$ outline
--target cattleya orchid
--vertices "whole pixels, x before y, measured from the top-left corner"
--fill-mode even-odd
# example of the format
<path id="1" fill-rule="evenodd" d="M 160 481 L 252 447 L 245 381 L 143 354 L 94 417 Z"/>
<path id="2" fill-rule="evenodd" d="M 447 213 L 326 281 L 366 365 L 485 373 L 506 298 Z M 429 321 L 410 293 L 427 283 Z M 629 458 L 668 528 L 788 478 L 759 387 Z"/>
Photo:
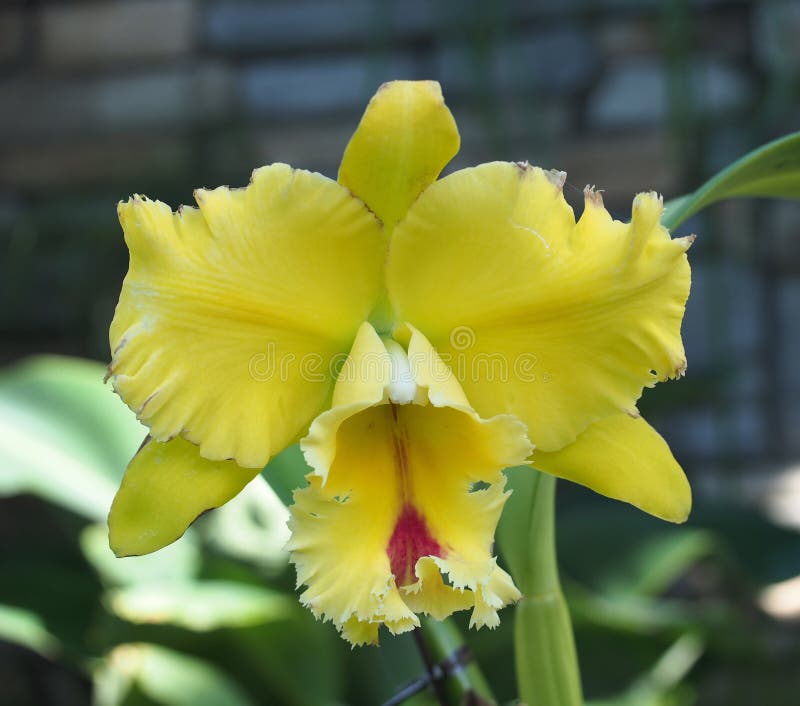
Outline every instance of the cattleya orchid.
<path id="1" fill-rule="evenodd" d="M 506 499 L 504 468 L 524 464 L 585 485 L 670 521 L 684 521 L 692 504 L 688 482 L 663 440 L 638 414 L 635 405 L 644 388 L 683 373 L 686 364 L 679 330 L 689 289 L 688 238 L 673 239 L 659 221 L 663 202 L 652 192 L 635 197 L 631 223 L 615 222 L 605 209 L 599 192 L 586 188 L 584 211 L 577 222 L 562 193 L 565 173 L 497 161 L 436 178 L 460 148 L 457 127 L 435 82 L 392 82 L 378 89 L 345 151 L 337 181 L 278 163 L 256 170 L 246 189 L 196 190 L 197 207 L 178 210 L 136 196 L 118 208 L 131 260 L 110 332 L 112 360 L 108 370 L 115 390 L 150 429 L 150 436 L 127 469 L 109 516 L 111 548 L 120 556 L 152 552 L 179 538 L 196 516 L 233 498 L 278 452 L 299 440 L 310 469 L 307 486 L 295 492 L 289 546 L 305 605 L 356 644 L 376 641 L 381 623 L 395 634 L 418 626 L 420 612 L 441 619 L 457 610 L 471 609 L 473 626 L 498 625 L 498 610 L 521 596 L 493 554 L 493 535 Z"/>

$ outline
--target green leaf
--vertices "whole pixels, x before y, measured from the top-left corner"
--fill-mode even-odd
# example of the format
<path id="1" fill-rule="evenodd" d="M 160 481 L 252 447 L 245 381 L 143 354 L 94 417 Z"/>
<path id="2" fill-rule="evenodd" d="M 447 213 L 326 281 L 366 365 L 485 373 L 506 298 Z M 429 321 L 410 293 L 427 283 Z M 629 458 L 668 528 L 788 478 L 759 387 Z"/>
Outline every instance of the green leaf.
<path id="1" fill-rule="evenodd" d="M 59 640 L 46 629 L 41 618 L 31 611 L 11 606 L 0 604 L 0 640 L 20 645 L 36 652 L 46 657 L 53 657 L 58 651 L 60 647 Z"/>
<path id="2" fill-rule="evenodd" d="M 686 633 L 677 639 L 662 655 L 651 669 L 635 681 L 627 691 L 610 700 L 594 701 L 586 706 L 680 706 L 695 703 L 691 692 L 679 689 L 680 684 L 701 657 L 705 649 L 703 641 L 691 633 Z"/>
<path id="3" fill-rule="evenodd" d="M 288 562 L 288 555 L 283 549 L 290 536 L 287 524 L 288 512 L 284 504 L 263 477 L 256 477 L 232 500 L 199 518 L 192 528 L 201 534 L 210 546 L 228 555 L 274 572 L 283 570 Z"/>
<path id="4" fill-rule="evenodd" d="M 224 581 L 206 581 L 202 582 L 157 582 L 132 586 L 110 592 L 107 602 L 114 613 L 129 622 L 148 624 L 167 624 L 198 632 L 202 632 L 229 627 L 246 627 L 284 619 L 291 615 L 294 605 L 293 598 L 268 589 L 246 584 Z"/>
<path id="5" fill-rule="evenodd" d="M 108 527 L 105 523 L 85 527 L 79 538 L 82 552 L 106 585 L 121 586 L 146 583 L 157 580 L 162 581 L 187 580 L 197 575 L 200 567 L 201 557 L 195 533 L 189 532 L 181 540 L 170 545 L 157 552 L 147 555 L 118 559 L 109 548 Z"/>
<path id="6" fill-rule="evenodd" d="M 655 596 L 664 592 L 700 560 L 713 554 L 718 545 L 712 533 L 701 529 L 679 528 L 670 528 L 644 538 L 627 552 L 621 552 L 618 560 L 608 567 L 599 578 L 599 586 L 602 592 L 630 595 Z"/>
<path id="7" fill-rule="evenodd" d="M 342 693 L 347 681 L 344 670 L 346 665 L 359 651 L 352 652 L 330 624 L 326 625 L 315 619 L 309 611 L 300 605 L 295 596 L 290 596 L 294 611 L 289 620 L 270 622 L 233 631 L 226 631 L 221 637 L 226 639 L 224 656 L 218 657 L 215 663 L 224 665 L 233 673 L 239 674 L 242 683 L 246 683 L 252 692 L 264 694 L 261 703 L 291 706 L 331 706 L 335 703 L 353 703 L 348 699 L 342 698 Z M 352 677 L 356 681 L 367 679 L 367 675 L 357 673 Z M 366 703 L 381 703 L 369 699 Z"/>
<path id="8" fill-rule="evenodd" d="M 734 609 L 719 600 L 709 600 L 700 608 L 679 600 L 655 599 L 638 596 L 604 595 L 587 591 L 577 585 L 568 585 L 569 602 L 575 624 L 599 626 L 609 630 L 636 635 L 651 636 L 655 633 L 694 630 L 716 633 L 721 639 L 725 631 L 734 632 L 741 622 Z"/>
<path id="9" fill-rule="evenodd" d="M 691 216 L 712 203 L 734 197 L 774 197 L 794 199 L 800 198 L 800 131 L 769 143 L 749 153 L 720 172 L 694 192 L 674 199 L 667 203 L 661 222 L 671 230 Z"/>
<path id="10" fill-rule="evenodd" d="M 155 703 L 165 706 L 252 706 L 252 702 L 238 685 L 225 674 L 207 662 L 152 644 L 136 643 L 121 645 L 115 648 L 95 675 L 95 703 L 99 706 L 120 706 L 125 704 L 128 695 L 135 686 Z"/>
<path id="11" fill-rule="evenodd" d="M 0 496 L 31 493 L 92 520 L 104 520 L 124 468 L 144 436 L 145 430 L 125 406 L 103 382 L 104 368 L 101 364 L 77 359 L 47 356 L 28 360 L 0 373 Z"/>
<path id="12" fill-rule="evenodd" d="M 496 702 L 489 685 L 476 662 L 472 661 L 460 669 L 453 671 L 441 684 L 450 701 L 455 704 L 492 704 Z M 440 621 L 424 617 L 422 625 L 422 638 L 427 645 L 433 662 L 438 664 L 451 659 L 466 646 L 465 640 L 452 619 Z"/>
<path id="13" fill-rule="evenodd" d="M 272 459 L 262 472 L 264 477 L 281 501 L 287 506 L 291 505 L 293 501 L 292 496 L 294 490 L 305 485 L 304 476 L 312 470 L 306 463 L 298 444 L 289 447 Z"/>

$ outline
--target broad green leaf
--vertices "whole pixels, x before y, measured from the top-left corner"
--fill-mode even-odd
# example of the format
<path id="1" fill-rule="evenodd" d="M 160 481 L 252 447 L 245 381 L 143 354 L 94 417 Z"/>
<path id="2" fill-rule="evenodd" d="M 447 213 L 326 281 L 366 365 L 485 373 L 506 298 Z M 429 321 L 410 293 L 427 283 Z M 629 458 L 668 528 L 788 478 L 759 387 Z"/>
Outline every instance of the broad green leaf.
<path id="1" fill-rule="evenodd" d="M 193 528 L 198 531 L 212 547 L 231 556 L 273 571 L 281 570 L 287 565 L 288 555 L 283 549 L 289 537 L 287 522 L 288 514 L 286 507 L 263 477 L 256 477 L 232 500 L 198 519 Z"/>
<path id="2" fill-rule="evenodd" d="M 689 706 L 695 702 L 692 690 L 681 687 L 681 683 L 704 653 L 705 646 L 702 640 L 691 633 L 686 633 L 680 637 L 665 651 L 652 668 L 633 683 L 630 688 L 623 693 L 609 700 L 593 701 L 586 706 Z"/>
<path id="3" fill-rule="evenodd" d="M 712 554 L 717 547 L 713 534 L 702 529 L 670 528 L 665 531 L 654 533 L 635 545 L 627 552 L 622 552 L 618 559 L 599 578 L 598 583 L 601 591 L 629 595 L 655 596 L 664 592 L 695 564 L 702 559 Z"/>
<path id="4" fill-rule="evenodd" d="M 146 433 L 134 416 L 103 382 L 104 368 L 101 364 L 84 360 L 46 356 L 28 360 L 0 373 L 0 496 L 31 493 L 93 520 L 104 520 L 125 466 Z"/>
<path id="5" fill-rule="evenodd" d="M 209 663 L 154 644 L 135 643 L 120 645 L 114 649 L 95 675 L 95 703 L 99 706 L 124 706 L 127 697 L 133 687 L 137 687 L 147 698 L 162 706 L 252 706 L 252 702 L 238 685 L 229 677 Z"/>
<path id="6" fill-rule="evenodd" d="M 263 694 L 262 703 L 292 706 L 331 706 L 336 703 L 354 703 L 341 695 L 348 680 L 344 672 L 345 666 L 359 651 L 352 651 L 337 634 L 333 626 L 317 621 L 308 610 L 300 605 L 295 596 L 291 596 L 293 611 L 289 620 L 275 621 L 231 631 L 225 631 L 218 637 L 225 640 L 226 653 L 217 663 L 238 674 L 247 674 L 246 680 L 240 677 L 254 692 Z M 354 680 L 367 679 L 366 675 L 356 672 Z M 377 700 L 367 700 L 366 703 L 382 703 Z"/>
<path id="7" fill-rule="evenodd" d="M 575 625 L 586 625 L 599 626 L 617 632 L 649 636 L 659 632 L 674 632 L 691 630 L 716 631 L 721 635 L 722 631 L 736 632 L 741 626 L 741 621 L 733 609 L 722 601 L 711 601 L 699 608 L 685 601 L 647 598 L 638 596 L 604 595 L 590 592 L 575 585 L 568 585 L 569 603 Z"/>
<path id="8" fill-rule="evenodd" d="M 290 616 L 295 605 L 292 597 L 258 586 L 226 581 L 205 581 L 201 582 L 157 582 L 131 586 L 111 592 L 107 601 L 112 611 L 120 617 L 133 623 L 154 624 L 167 624 L 199 632 L 203 632 L 227 627 L 245 627 L 283 619 Z"/>
<path id="9" fill-rule="evenodd" d="M 36 537 L 39 528 L 31 525 L 38 520 L 33 516 L 30 523 L 18 530 L 19 534 L 4 542 L 0 555 L 0 602 L 30 612 L 64 647 L 64 652 L 82 654 L 91 649 L 90 643 L 94 638 L 89 627 L 97 614 L 102 588 L 96 576 L 86 566 L 78 552 L 60 537 L 53 537 L 47 545 L 37 544 L 44 538 L 43 533 Z M 69 523 L 49 524 L 48 534 L 70 527 Z M 34 541 L 29 544 L 25 539 L 29 534 Z"/>
<path id="10" fill-rule="evenodd" d="M 186 580 L 196 576 L 200 567 L 201 557 L 196 538 L 196 533 L 188 532 L 181 541 L 172 544 L 153 554 L 118 559 L 109 548 L 108 529 L 107 524 L 96 524 L 83 529 L 79 539 L 82 552 L 107 586 L 122 586 L 145 583 L 157 580 L 161 581 Z"/>
<path id="11" fill-rule="evenodd" d="M 794 530 L 775 526 L 760 511 L 740 505 L 718 507 L 700 507 L 693 513 L 690 525 L 678 527 L 666 526 L 658 520 L 633 509 L 627 509 L 588 495 L 582 503 L 563 508 L 558 518 L 559 536 L 559 561 L 564 575 L 594 590 L 601 591 L 614 584 L 619 588 L 626 574 L 632 585 L 639 582 L 642 573 L 651 570 L 640 559 L 648 559 L 647 547 L 661 547 L 666 563 L 669 556 L 679 558 L 683 551 L 688 562 L 692 553 L 703 554 L 704 545 L 713 544 L 713 555 L 724 571 L 727 581 L 735 581 L 745 573 L 759 584 L 772 583 L 790 578 L 800 573 L 800 535 Z M 660 573 L 662 559 L 654 556 L 653 572 Z M 640 586 L 645 593 L 664 580 L 660 578 L 647 588 L 647 580 Z"/>
<path id="12" fill-rule="evenodd" d="M 30 611 L 12 606 L 0 604 L 0 640 L 20 645 L 47 657 L 53 657 L 58 651 L 60 647 L 59 640 L 46 629 L 40 617 Z"/>
<path id="13" fill-rule="evenodd" d="M 800 133 L 793 133 L 754 150 L 724 169 L 694 192 L 671 200 L 665 206 L 662 222 L 668 229 L 673 229 L 688 218 L 712 203 L 734 197 L 774 197 L 794 199 L 800 198 Z"/>

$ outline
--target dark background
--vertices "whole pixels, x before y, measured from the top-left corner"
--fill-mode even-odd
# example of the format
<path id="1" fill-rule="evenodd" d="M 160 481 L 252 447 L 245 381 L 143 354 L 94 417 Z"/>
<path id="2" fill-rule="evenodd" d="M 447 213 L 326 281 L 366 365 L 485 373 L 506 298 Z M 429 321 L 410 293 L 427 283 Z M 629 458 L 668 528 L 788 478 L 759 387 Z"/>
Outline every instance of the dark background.
<path id="1" fill-rule="evenodd" d="M 108 361 L 107 331 L 128 261 L 114 204 L 136 192 L 177 205 L 191 201 L 196 186 L 245 185 L 253 168 L 276 160 L 335 176 L 340 156 L 367 101 L 381 82 L 395 78 L 438 79 L 462 134 L 462 150 L 448 170 L 500 158 L 568 171 L 567 198 L 580 209 L 582 186 L 594 183 L 617 218 L 628 219 L 634 193 L 655 188 L 668 199 L 691 190 L 746 151 L 800 127 L 800 3 L 733 0 L 563 0 L 559 2 L 371 0 L 257 2 L 250 0 L 117 0 L 110 2 L 5 2 L 0 10 L 0 361 L 8 365 L 42 351 Z M 741 637 L 700 666 L 702 704 L 763 703 L 789 703 L 797 680 L 799 585 L 779 609 L 764 602 L 762 589 L 800 574 L 800 465 L 800 207 L 797 203 L 743 200 L 715 206 L 680 229 L 700 236 L 691 251 L 694 284 L 683 331 L 689 363 L 687 378 L 646 393 L 640 408 L 662 432 L 689 473 L 695 492 L 694 526 L 714 530 L 738 561 L 737 578 L 697 565 L 670 590 L 716 596 L 747 594 L 731 611 L 766 626 L 763 663 L 739 652 Z M 596 499 L 582 489 L 561 487 L 566 549 L 562 553 L 567 575 L 578 576 L 636 526 L 614 528 L 614 511 L 630 519 L 634 511 Z M 614 645 L 577 626 L 591 696 L 619 691 L 623 679 L 602 679 Z M 0 538 L 18 548 L 33 500 L 17 498 L 0 502 Z M 598 506 L 611 513 L 591 524 Z"/>

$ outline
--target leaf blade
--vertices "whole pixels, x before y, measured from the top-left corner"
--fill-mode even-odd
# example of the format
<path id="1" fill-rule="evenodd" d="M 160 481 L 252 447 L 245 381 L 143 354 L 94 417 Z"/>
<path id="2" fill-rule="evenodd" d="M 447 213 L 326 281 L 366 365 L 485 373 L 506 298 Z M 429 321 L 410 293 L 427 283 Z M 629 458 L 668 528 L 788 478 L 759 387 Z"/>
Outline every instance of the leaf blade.
<path id="1" fill-rule="evenodd" d="M 662 218 L 663 225 L 672 230 L 688 218 L 712 203 L 732 197 L 777 197 L 791 199 L 800 198 L 800 132 L 796 132 L 768 143 L 750 152 L 721 171 L 692 193 L 675 198 L 667 203 Z"/>

